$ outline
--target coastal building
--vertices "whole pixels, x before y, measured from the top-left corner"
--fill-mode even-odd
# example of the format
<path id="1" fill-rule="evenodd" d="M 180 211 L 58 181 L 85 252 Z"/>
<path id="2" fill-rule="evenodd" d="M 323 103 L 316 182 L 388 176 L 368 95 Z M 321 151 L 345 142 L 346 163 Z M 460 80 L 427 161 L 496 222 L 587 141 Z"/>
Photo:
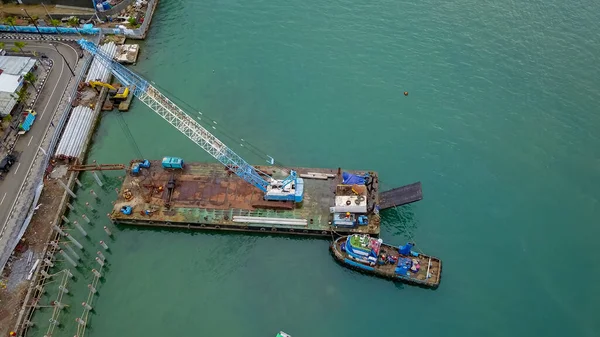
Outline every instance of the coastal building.
<path id="1" fill-rule="evenodd" d="M 29 57 L 7 56 L 0 56 L 0 117 L 4 117 L 10 113 L 17 103 L 18 96 L 17 93 L 23 86 L 24 80 L 24 76 L 29 72 L 36 67 L 36 60 Z"/>

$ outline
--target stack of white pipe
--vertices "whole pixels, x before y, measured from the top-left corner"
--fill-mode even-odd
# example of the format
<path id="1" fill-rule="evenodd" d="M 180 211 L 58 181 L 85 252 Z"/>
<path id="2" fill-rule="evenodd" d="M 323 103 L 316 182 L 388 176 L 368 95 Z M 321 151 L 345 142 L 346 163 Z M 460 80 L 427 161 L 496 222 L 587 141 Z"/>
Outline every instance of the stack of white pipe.
<path id="1" fill-rule="evenodd" d="M 110 69 L 105 66 L 96 56 L 94 59 L 91 65 L 85 80 L 86 83 L 90 81 L 95 81 L 108 82 L 111 73 Z M 109 42 L 99 47 L 103 52 L 113 58 L 117 55 L 117 45 L 113 42 Z"/>
<path id="2" fill-rule="evenodd" d="M 81 153 L 85 141 L 92 126 L 94 114 L 93 110 L 91 108 L 82 106 L 76 106 L 73 110 L 64 131 L 54 156 L 61 156 L 71 158 L 77 158 Z"/>

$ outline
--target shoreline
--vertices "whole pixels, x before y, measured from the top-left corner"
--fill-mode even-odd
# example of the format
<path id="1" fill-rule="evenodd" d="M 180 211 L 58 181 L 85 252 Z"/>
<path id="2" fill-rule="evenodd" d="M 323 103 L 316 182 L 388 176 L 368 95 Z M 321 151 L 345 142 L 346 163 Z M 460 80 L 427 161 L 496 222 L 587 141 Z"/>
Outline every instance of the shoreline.
<path id="1" fill-rule="evenodd" d="M 77 87 L 84 79 L 90 68 L 93 58 L 87 55 L 85 60 L 80 59 L 76 67 L 81 66 L 78 78 L 74 77 L 66 86 L 59 104 L 53 114 L 53 120 L 57 126 L 54 130 L 46 129 L 40 148 L 48 148 L 48 158 L 39 158 L 41 151 L 33 160 L 23 184 L 28 193 L 19 193 L 10 211 L 11 213 L 26 199 L 31 201 L 30 195 L 43 184 L 44 188 L 37 196 L 41 202 L 46 199 L 51 205 L 53 201 L 59 201 L 59 205 L 45 206 L 51 210 L 34 209 L 35 204 L 30 206 L 29 216 L 30 224 L 25 224 L 26 219 L 7 219 L 7 224 L 11 221 L 24 224 L 19 227 L 27 227 L 23 231 L 22 238 L 27 241 L 29 257 L 31 263 L 37 259 L 40 261 L 35 267 L 30 280 L 24 278 L 7 293 L 8 301 L 3 301 L 1 305 L 18 303 L 17 310 L 10 313 L 12 317 L 6 318 L 6 326 L 0 327 L 0 333 L 13 331 L 19 336 L 25 336 L 31 323 L 30 319 L 34 315 L 39 295 L 42 290 L 45 277 L 41 277 L 42 271 L 48 270 L 50 266 L 40 262 L 45 256 L 53 256 L 57 249 L 49 244 L 60 234 L 51 228 L 61 223 L 61 217 L 66 213 L 71 196 L 56 182 L 59 180 L 73 190 L 80 172 L 69 172 L 63 179 L 50 179 L 48 169 L 52 167 L 51 159 L 74 106 L 72 106 L 79 92 Z M 88 36 L 100 44 L 107 35 L 123 35 L 127 38 L 139 40 L 144 40 L 148 34 L 152 18 L 159 0 L 149 0 L 146 19 L 136 32 L 122 32 L 114 29 L 102 28 L 96 35 Z M 16 33 L 12 31 L 8 32 L 0 27 L 0 38 L 42 41 L 54 40 L 65 41 L 76 41 L 87 36 L 80 35 L 70 36 L 51 34 L 44 34 L 42 40 L 40 34 L 30 32 Z M 94 111 L 93 124 L 87 135 L 78 161 L 83 163 L 87 155 L 95 132 L 101 117 L 103 103 L 109 90 L 103 88 L 94 101 Z M 13 263 L 26 259 L 25 254 L 21 254 Z M 14 271 L 7 271 L 3 267 L 2 274 L 10 276 Z M 11 252 L 11 257 L 17 257 L 17 249 Z M 74 94 L 69 95 L 69 88 L 74 87 Z M 48 225 L 48 218 L 53 220 Z M 34 254 L 35 258 L 31 259 Z"/>

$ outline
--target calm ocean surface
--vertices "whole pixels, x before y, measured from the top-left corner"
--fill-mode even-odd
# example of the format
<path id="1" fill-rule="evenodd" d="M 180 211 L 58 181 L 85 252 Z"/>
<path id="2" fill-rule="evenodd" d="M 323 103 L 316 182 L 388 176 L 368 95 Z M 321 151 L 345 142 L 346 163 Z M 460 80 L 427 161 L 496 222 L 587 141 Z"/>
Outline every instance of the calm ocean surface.
<path id="1" fill-rule="evenodd" d="M 394 245 L 413 238 L 422 251 L 441 257 L 444 263 L 441 287 L 434 292 L 359 274 L 337 265 L 328 253 L 328 240 L 119 228 L 111 245 L 105 280 L 99 285 L 88 336 L 230 336 L 273 337 L 281 329 L 294 337 L 320 337 L 320 336 L 600 336 L 600 268 L 597 238 L 600 236 L 600 2 L 584 1 L 205 1 L 162 0 L 136 69 L 169 95 L 190 105 L 188 111 L 193 116 L 198 110 L 218 121 L 218 129 L 248 141 L 286 165 L 376 170 L 387 188 L 421 181 L 424 189 L 424 201 L 383 213 L 382 237 Z M 132 110 L 123 116 L 144 157 L 181 156 L 188 161 L 209 161 L 211 158 L 137 100 Z M 137 156 L 116 112 L 104 115 L 89 157 L 103 163 L 124 163 Z M 109 173 L 90 235 L 97 241 L 119 184 L 117 173 Z M 86 295 L 88 270 L 73 284 L 72 308 L 65 315 L 65 322 L 73 322 Z M 240 149 L 234 142 L 226 141 L 253 164 L 265 160 Z M 66 323 L 60 334 L 73 337 L 74 323 Z M 79 204 L 89 199 L 89 193 L 80 192 Z M 83 176 L 88 189 L 94 184 L 90 176 Z M 91 265 L 95 248 L 87 257 Z"/>

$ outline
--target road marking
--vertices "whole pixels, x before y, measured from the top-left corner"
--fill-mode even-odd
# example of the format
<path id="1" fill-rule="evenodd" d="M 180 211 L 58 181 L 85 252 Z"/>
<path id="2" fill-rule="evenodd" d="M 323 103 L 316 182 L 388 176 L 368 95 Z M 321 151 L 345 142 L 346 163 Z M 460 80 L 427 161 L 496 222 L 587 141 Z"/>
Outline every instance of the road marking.
<path id="1" fill-rule="evenodd" d="M 17 165 L 17 169 L 16 167 L 14 174 L 16 175 L 20 166 L 21 163 L 20 163 Z"/>
<path id="2" fill-rule="evenodd" d="M 7 194 L 6 192 L 3 197 L 0 201 L 0 206 L 2 204 Z"/>
<path id="3" fill-rule="evenodd" d="M 63 59 L 61 63 L 61 68 L 59 77 L 49 97 L 48 101 L 41 114 L 39 120 L 41 120 L 48 106 L 52 100 L 52 98 L 56 89 L 59 84 L 62 77 L 64 68 L 65 62 Z M 57 105 L 58 103 L 57 108 L 60 103 L 60 99 L 59 98 Z M 67 87 L 65 87 L 65 91 L 67 88 L 69 83 L 67 81 Z"/>
<path id="4" fill-rule="evenodd" d="M 32 135 L 27 145 L 27 146 L 31 146 L 30 145 L 33 139 L 33 137 Z"/>
<path id="5" fill-rule="evenodd" d="M 25 184 L 26 180 L 27 179 L 23 179 L 21 185 L 17 191 L 17 194 L 13 201 L 12 205 L 11 205 L 9 213 L 7 214 L 1 229 L 0 230 L 0 238 L 2 237 L 8 224 L 9 216 L 14 208 L 20 193 L 20 192 Z M 74 53 L 76 58 L 78 58 L 79 55 L 75 49 L 71 46 L 67 44 L 61 42 L 57 42 L 72 49 Z M 52 48 L 36 45 L 36 48 L 39 48 L 53 50 Z M 35 160 L 32 160 L 29 167 L 27 172 L 29 172 L 34 164 Z M 60 98 L 57 104 L 57 109 L 60 104 L 61 99 Z M 62 69 L 59 78 L 59 82 L 62 77 Z M 45 133 L 49 130 L 49 125 L 48 124 Z M 76 60 L 74 65 L 77 65 L 77 60 Z M 68 82 L 67 85 L 68 88 Z M 66 87 L 65 90 L 66 92 Z"/>

